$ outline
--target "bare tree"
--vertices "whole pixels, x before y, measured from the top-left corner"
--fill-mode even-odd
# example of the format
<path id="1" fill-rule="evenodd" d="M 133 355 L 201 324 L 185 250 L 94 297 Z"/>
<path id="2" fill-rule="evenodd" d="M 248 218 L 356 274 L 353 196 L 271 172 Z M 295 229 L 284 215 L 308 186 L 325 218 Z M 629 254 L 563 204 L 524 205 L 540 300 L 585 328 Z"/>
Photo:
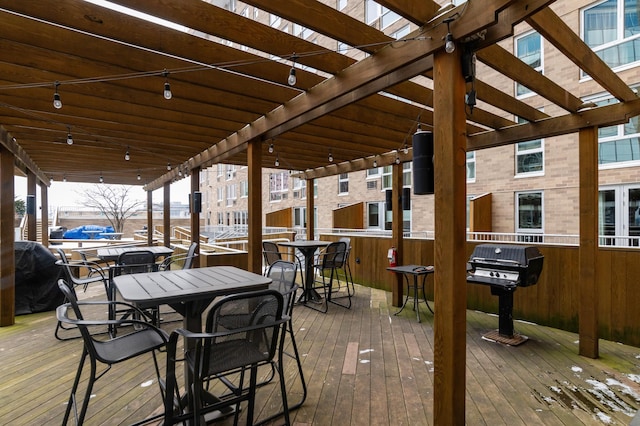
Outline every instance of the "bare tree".
<path id="1" fill-rule="evenodd" d="M 135 200 L 130 196 L 130 192 L 133 186 L 97 184 L 82 191 L 81 194 L 85 198 L 84 202 L 85 206 L 98 210 L 105 215 L 116 232 L 123 232 L 125 222 L 130 217 L 134 215 L 145 202 L 142 200 Z"/>

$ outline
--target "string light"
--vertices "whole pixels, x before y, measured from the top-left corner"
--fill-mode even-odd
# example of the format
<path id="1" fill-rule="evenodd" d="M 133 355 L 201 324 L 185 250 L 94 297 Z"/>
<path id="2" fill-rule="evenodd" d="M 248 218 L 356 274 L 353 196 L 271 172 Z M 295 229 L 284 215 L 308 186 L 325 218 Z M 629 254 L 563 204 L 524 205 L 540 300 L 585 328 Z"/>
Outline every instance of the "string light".
<path id="1" fill-rule="evenodd" d="M 59 109 L 63 108 L 62 107 L 62 103 L 61 98 L 58 92 L 58 86 L 60 85 L 59 81 L 55 81 L 54 85 L 55 89 L 55 91 L 53 99 L 53 104 L 54 108 Z"/>
<path id="2" fill-rule="evenodd" d="M 295 68 L 295 64 L 298 57 L 295 53 L 294 53 L 291 58 L 293 62 L 289 74 L 287 81 L 290 86 L 294 86 L 297 82 L 296 72 Z"/>
<path id="3" fill-rule="evenodd" d="M 447 33 L 445 37 L 445 52 L 450 53 L 454 52 L 456 47 L 453 38 L 453 36 L 450 31 L 450 24 L 455 18 L 451 17 L 444 20 L 442 21 L 447 24 Z"/>
<path id="4" fill-rule="evenodd" d="M 400 164 L 401 161 L 398 154 L 396 154 L 395 162 L 396 164 Z"/>
<path id="5" fill-rule="evenodd" d="M 270 154 L 274 152 L 274 146 L 272 142 L 269 146 L 268 151 Z"/>
<path id="6" fill-rule="evenodd" d="M 408 145 L 405 141 L 404 147 L 403 145 L 403 150 L 404 154 L 408 154 L 408 149 L 409 151 Z"/>
<path id="7" fill-rule="evenodd" d="M 102 175 L 99 176 L 99 181 L 100 183 L 104 183 L 104 180 Z"/>
<path id="8" fill-rule="evenodd" d="M 66 141 L 68 145 L 73 145 L 74 142 L 73 139 L 71 132 L 71 128 L 69 126 L 68 128 L 68 132 L 67 136 Z"/>
<path id="9" fill-rule="evenodd" d="M 279 158 L 278 154 L 276 154 L 275 165 L 277 168 L 280 165 Z"/>
<path id="10" fill-rule="evenodd" d="M 374 158 L 373 164 L 373 168 L 377 168 L 378 167 L 377 162 Z"/>
<path id="11" fill-rule="evenodd" d="M 170 163 L 167 163 L 167 170 L 170 171 L 171 170 L 171 166 Z"/>
<path id="12" fill-rule="evenodd" d="M 163 75 L 165 78 L 164 88 L 163 95 L 165 99 L 169 100 L 172 98 L 172 94 L 170 86 L 170 82 L 169 84 L 168 79 L 169 72 L 165 69 L 163 73 Z"/>
<path id="13" fill-rule="evenodd" d="M 127 146 L 127 150 L 124 157 L 125 161 L 129 161 L 130 160 L 130 156 L 129 149 Z"/>
<path id="14" fill-rule="evenodd" d="M 66 183 L 67 181 L 66 175 L 63 175 L 63 183 Z"/>
<path id="15" fill-rule="evenodd" d="M 328 160 L 331 163 L 333 163 L 334 159 L 331 151 L 329 151 Z"/>

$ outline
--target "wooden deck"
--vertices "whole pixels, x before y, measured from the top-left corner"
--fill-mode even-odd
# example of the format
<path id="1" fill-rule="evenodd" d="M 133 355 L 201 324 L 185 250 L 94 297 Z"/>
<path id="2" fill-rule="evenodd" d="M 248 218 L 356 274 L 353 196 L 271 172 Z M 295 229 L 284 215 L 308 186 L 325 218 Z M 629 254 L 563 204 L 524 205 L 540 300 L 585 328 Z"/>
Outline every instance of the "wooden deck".
<path id="1" fill-rule="evenodd" d="M 433 425 L 433 317 L 422 304 L 422 323 L 418 323 L 410 307 L 395 317 L 390 293 L 356 286 L 355 305 L 350 311 L 333 305 L 325 315 L 298 305 L 294 311 L 294 325 L 308 385 L 308 395 L 304 406 L 291 413 L 295 425 Z M 525 344 L 512 347 L 484 340 L 481 335 L 497 327 L 497 316 L 467 311 L 467 383 L 466 416 L 468 425 L 628 425 L 640 405 L 640 349 L 606 341 L 601 342 L 601 359 L 593 360 L 577 356 L 577 334 L 516 321 L 516 331 L 530 338 Z M 0 328 L 0 424 L 23 425 L 60 425 L 80 353 L 81 340 L 61 342 L 54 338 L 54 312 L 17 317 L 16 326 Z M 157 386 L 146 382 L 154 378 L 150 356 L 116 366 L 97 382 L 89 408 L 87 425 L 114 425 L 131 423 L 158 411 L 161 403 Z M 259 388 L 257 420 L 278 410 L 279 396 L 276 384 Z M 298 399 L 300 392 L 292 362 L 287 362 L 287 380 L 292 382 L 290 399 Z M 167 330 L 176 327 L 179 323 L 168 323 Z M 231 418 L 220 422 L 231 425 Z"/>

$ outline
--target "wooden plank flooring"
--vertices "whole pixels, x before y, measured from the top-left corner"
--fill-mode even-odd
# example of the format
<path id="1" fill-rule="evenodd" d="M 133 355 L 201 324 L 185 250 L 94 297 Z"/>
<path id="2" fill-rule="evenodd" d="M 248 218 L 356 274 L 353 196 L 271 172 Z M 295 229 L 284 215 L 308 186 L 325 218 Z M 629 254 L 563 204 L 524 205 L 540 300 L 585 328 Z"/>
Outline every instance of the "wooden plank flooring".
<path id="1" fill-rule="evenodd" d="M 301 306 L 295 306 L 294 327 L 308 387 L 308 395 L 304 406 L 290 414 L 294 425 L 433 425 L 433 317 L 422 304 L 422 323 L 418 323 L 410 306 L 396 317 L 389 293 L 357 286 L 352 310 L 331 305 L 326 315 Z M 513 347 L 487 341 L 481 335 L 497 327 L 498 317 L 480 312 L 467 311 L 467 382 L 466 417 L 468 425 L 628 425 L 640 404 L 640 349 L 602 340 L 599 360 L 578 357 L 577 334 L 517 321 L 516 331 L 530 338 L 525 344 Z M 55 321 L 53 311 L 18 317 L 16 326 L 0 328 L 0 425 L 60 425 L 80 354 L 81 340 L 61 342 L 54 338 Z M 116 365 L 97 383 L 89 407 L 87 425 L 116 425 L 132 423 L 158 411 L 161 403 L 154 375 L 150 356 Z M 258 389 L 256 420 L 280 410 L 280 395 L 276 382 Z M 294 362 L 288 357 L 285 361 L 290 400 L 298 400 L 302 392 Z M 223 419 L 219 424 L 232 425 L 232 419 Z M 169 330 L 181 324 L 169 323 L 164 326 Z"/>

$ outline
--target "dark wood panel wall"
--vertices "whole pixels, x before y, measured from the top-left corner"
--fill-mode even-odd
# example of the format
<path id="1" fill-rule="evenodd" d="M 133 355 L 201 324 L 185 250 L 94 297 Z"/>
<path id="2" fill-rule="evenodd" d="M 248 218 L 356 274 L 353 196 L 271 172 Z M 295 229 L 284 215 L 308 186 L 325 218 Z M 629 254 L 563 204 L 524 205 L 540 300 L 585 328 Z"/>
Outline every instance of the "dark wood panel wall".
<path id="1" fill-rule="evenodd" d="M 537 285 L 520 288 L 514 293 L 514 318 L 578 333 L 578 318 L 581 284 L 579 280 L 579 247 L 537 245 L 545 257 L 543 271 Z M 597 259 L 597 284 L 599 338 L 640 347 L 640 292 L 638 288 L 640 277 L 640 251 L 633 249 L 599 248 Z M 394 277 L 388 270 L 387 250 L 391 247 L 391 238 L 360 236 L 351 235 L 350 265 L 356 282 L 366 286 L 391 291 Z M 403 264 L 434 264 L 434 240 L 405 239 L 403 243 Z M 498 309 L 498 298 L 491 295 L 490 287 L 476 284 L 469 284 L 467 288 L 467 308 L 496 313 Z M 427 283 L 427 298 L 433 301 L 433 278 L 429 277 Z M 476 244 L 467 242 L 466 253 L 455 254 L 468 259 Z M 338 240 L 340 235 L 321 235 L 319 239 Z"/>
<path id="2" fill-rule="evenodd" d="M 333 210 L 333 228 L 342 229 L 364 229 L 364 203 L 361 202 Z"/>
<path id="3" fill-rule="evenodd" d="M 279 210 L 272 212 L 266 213 L 265 222 L 266 227 L 278 227 L 293 228 L 293 213 L 291 207 Z"/>

